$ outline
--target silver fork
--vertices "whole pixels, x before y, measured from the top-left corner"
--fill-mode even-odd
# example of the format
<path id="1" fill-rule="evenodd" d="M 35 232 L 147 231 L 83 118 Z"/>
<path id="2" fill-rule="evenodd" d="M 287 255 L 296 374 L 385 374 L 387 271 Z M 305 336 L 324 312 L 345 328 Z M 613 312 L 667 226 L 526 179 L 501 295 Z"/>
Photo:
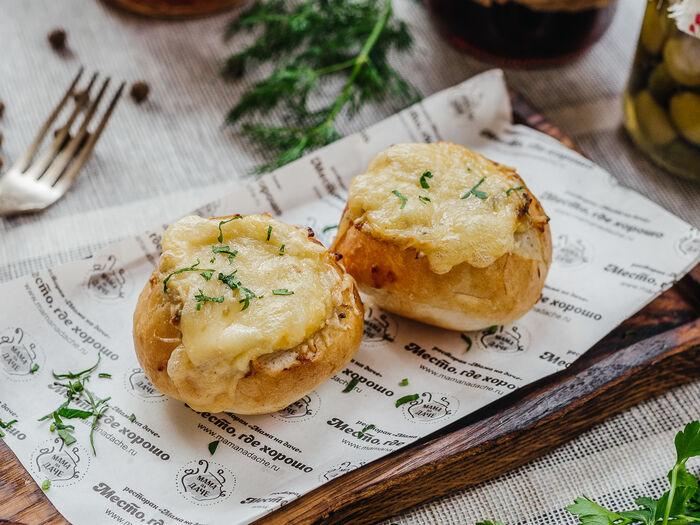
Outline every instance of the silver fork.
<path id="1" fill-rule="evenodd" d="M 42 210 L 55 202 L 65 194 L 88 159 L 96 143 L 104 129 L 123 91 L 125 83 L 121 84 L 112 98 L 101 120 L 93 132 L 87 130 L 110 81 L 109 77 L 104 80 L 95 98 L 90 102 L 90 92 L 97 79 L 97 73 L 93 74 L 86 89 L 78 92 L 76 87 L 83 72 L 81 68 L 66 93 L 41 128 L 37 136 L 26 151 L 14 164 L 0 180 L 0 215 Z M 46 135 L 66 104 L 72 97 L 76 102 L 67 122 L 56 130 L 56 134 L 50 146 L 32 161 Z M 75 120 L 84 109 L 85 115 L 77 132 L 71 137 L 70 132 Z"/>

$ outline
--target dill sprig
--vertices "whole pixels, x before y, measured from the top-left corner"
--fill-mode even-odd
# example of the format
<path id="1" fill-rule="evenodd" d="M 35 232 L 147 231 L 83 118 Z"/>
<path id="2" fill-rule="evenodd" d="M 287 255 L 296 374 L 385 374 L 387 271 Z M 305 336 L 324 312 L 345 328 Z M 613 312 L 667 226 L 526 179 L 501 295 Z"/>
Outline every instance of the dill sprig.
<path id="1" fill-rule="evenodd" d="M 411 46 L 412 40 L 405 23 L 392 17 L 391 0 L 304 0 L 293 2 L 282 0 L 258 0 L 249 10 L 243 13 L 227 27 L 226 36 L 231 37 L 245 30 L 259 29 L 260 34 L 253 44 L 228 58 L 221 71 L 224 78 L 240 78 L 250 67 L 271 61 L 277 67 L 270 75 L 253 85 L 229 112 L 226 122 L 241 125 L 242 132 L 260 146 L 262 151 L 275 151 L 277 156 L 259 168 L 257 172 L 269 171 L 301 157 L 306 151 L 323 146 L 340 138 L 336 125 L 337 117 L 345 111 L 352 118 L 365 103 L 383 101 L 389 96 L 405 105 L 420 99 L 418 91 L 388 64 L 388 55 L 392 50 L 405 51 Z M 331 104 L 315 111 L 308 106 L 309 97 L 324 83 L 340 76 L 345 78 L 344 85 Z M 242 122 L 243 117 L 269 114 L 274 109 L 280 109 L 281 123 L 276 125 Z"/>

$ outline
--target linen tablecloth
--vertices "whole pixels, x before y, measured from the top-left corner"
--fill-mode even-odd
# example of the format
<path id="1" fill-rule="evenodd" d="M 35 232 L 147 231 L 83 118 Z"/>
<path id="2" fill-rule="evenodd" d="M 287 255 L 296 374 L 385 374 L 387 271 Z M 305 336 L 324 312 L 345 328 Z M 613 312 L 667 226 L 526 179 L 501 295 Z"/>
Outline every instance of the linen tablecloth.
<path id="1" fill-rule="evenodd" d="M 227 83 L 216 76 L 222 59 L 242 45 L 242 40 L 223 42 L 222 32 L 232 13 L 186 22 L 155 21 L 124 14 L 96 0 L 4 0 L 0 6 L 0 98 L 7 106 L 0 127 L 4 140 L 0 153 L 10 165 L 24 150 L 80 65 L 113 77 L 113 81 L 147 80 L 151 87 L 151 97 L 139 106 L 126 97 L 120 104 L 92 158 L 67 196 L 42 214 L 0 219 L 0 283 L 42 268 L 88 256 L 102 246 L 180 216 L 225 192 L 233 191 L 264 158 L 232 128 L 223 126 L 224 115 L 259 72 L 254 72 L 239 82 Z M 473 523 L 483 518 L 497 518 L 509 524 L 576 523 L 562 508 L 583 493 L 606 505 L 629 505 L 635 497 L 660 494 L 666 486 L 665 473 L 673 462 L 673 436 L 685 423 L 700 416 L 700 380 L 632 408 L 543 457 L 494 480 L 406 512 L 387 521 L 404 524 Z M 610 31 L 581 61 L 563 68 L 507 72 L 508 81 L 576 142 L 586 155 L 618 177 L 620 182 L 644 194 L 695 226 L 700 228 L 700 186 L 670 176 L 650 163 L 629 143 L 621 129 L 621 93 L 627 80 L 645 3 L 641 0 L 619 0 L 619 9 Z M 462 55 L 441 40 L 424 8 L 413 0 L 394 0 L 396 14 L 408 22 L 416 40 L 412 53 L 397 57 L 397 66 L 426 96 L 493 66 Z M 399 109 L 390 101 L 380 107 L 366 108 L 352 120 L 339 123 L 342 134 L 355 132 Z M 49 45 L 46 34 L 55 27 L 64 27 L 68 34 L 68 51 L 59 55 Z"/>

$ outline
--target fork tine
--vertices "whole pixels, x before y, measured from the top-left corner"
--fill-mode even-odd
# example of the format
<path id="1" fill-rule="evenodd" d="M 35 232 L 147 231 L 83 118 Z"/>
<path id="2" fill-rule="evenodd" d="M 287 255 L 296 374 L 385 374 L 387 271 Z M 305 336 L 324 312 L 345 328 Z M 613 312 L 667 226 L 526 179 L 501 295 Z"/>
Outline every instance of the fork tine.
<path id="1" fill-rule="evenodd" d="M 73 93 L 73 91 L 79 80 L 84 70 L 82 65 L 67 91 L 62 98 L 40 130 L 37 136 L 25 152 L 17 161 L 13 167 L 21 172 L 25 171 L 35 153 L 42 141 L 49 128 Z"/>
<path id="2" fill-rule="evenodd" d="M 81 150 L 70 166 L 58 180 L 54 187 L 57 190 L 62 194 L 68 189 L 89 157 L 96 143 L 103 131 L 116 105 L 120 98 L 126 83 L 122 82 L 111 101 L 98 126 L 90 136 Z"/>
<path id="3" fill-rule="evenodd" d="M 26 175 L 37 180 L 42 175 L 64 144 L 73 123 L 88 101 L 91 90 L 94 83 L 97 78 L 97 73 L 94 73 L 88 85 L 83 92 L 83 94 L 76 102 L 74 109 L 66 123 L 60 128 L 50 147 L 39 156 L 32 165 L 27 168 Z"/>
<path id="4" fill-rule="evenodd" d="M 61 174 L 68 165 L 83 141 L 87 132 L 87 128 L 110 82 L 109 76 L 103 83 L 101 88 L 88 110 L 78 131 L 70 141 L 58 154 L 53 160 L 39 180 L 49 185 L 51 185 L 59 178 Z"/>

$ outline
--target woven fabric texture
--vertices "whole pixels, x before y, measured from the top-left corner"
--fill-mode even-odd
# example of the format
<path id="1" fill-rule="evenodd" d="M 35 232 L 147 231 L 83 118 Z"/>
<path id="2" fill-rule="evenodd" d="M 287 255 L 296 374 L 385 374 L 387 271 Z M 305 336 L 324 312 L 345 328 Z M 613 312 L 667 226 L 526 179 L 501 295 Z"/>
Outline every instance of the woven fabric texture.
<path id="1" fill-rule="evenodd" d="M 5 139 L 0 152 L 8 166 L 21 154 L 80 66 L 112 77 L 114 82 L 144 80 L 152 87 L 149 99 L 139 106 L 126 97 L 119 106 L 89 163 L 67 196 L 42 214 L 0 219 L 0 283 L 49 266 L 85 257 L 100 247 L 183 214 L 225 192 L 233 191 L 264 158 L 232 128 L 223 126 L 224 116 L 248 85 L 266 72 L 256 70 L 240 82 L 223 82 L 217 75 L 221 61 L 244 43 L 239 40 L 224 42 L 222 32 L 233 12 L 193 21 L 166 22 L 139 18 L 115 10 L 99 0 L 3 0 L 0 13 L 0 98 L 7 106 L 0 127 Z M 700 381 L 633 408 L 544 457 L 495 480 L 404 513 L 386 522 L 403 524 L 470 523 L 492 516 L 511 524 L 575 523 L 562 509 L 582 492 L 612 506 L 629 505 L 635 496 L 660 494 L 665 484 L 664 474 L 673 460 L 672 438 L 677 429 L 700 413 Z M 621 131 L 621 95 L 629 72 L 645 3 L 641 0 L 619 0 L 619 9 L 610 31 L 582 60 L 562 68 L 531 71 L 507 70 L 507 80 L 575 141 L 588 156 L 630 186 L 696 226 L 700 226 L 700 186 L 669 176 L 636 151 Z M 396 13 L 409 23 L 416 40 L 412 53 L 396 58 L 397 65 L 426 96 L 493 66 L 464 56 L 442 41 L 423 6 L 413 0 L 394 0 Z M 342 134 L 358 131 L 400 109 L 389 102 L 378 107 L 365 108 L 352 120 L 339 123 Z M 68 32 L 68 51 L 59 55 L 50 48 L 46 34 L 56 26 Z"/>

